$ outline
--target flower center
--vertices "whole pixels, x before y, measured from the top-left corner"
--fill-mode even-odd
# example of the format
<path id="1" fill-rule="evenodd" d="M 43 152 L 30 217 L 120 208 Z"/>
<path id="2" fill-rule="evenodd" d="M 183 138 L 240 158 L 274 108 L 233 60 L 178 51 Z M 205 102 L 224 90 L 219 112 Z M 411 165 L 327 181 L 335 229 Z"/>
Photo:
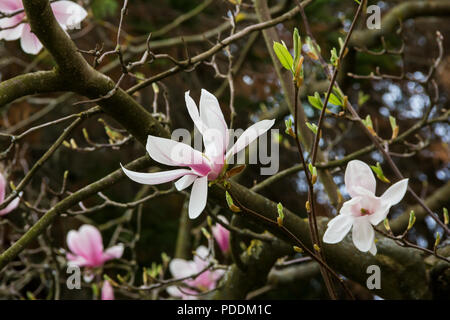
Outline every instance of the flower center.
<path id="1" fill-rule="evenodd" d="M 361 215 L 369 215 L 370 213 L 370 211 L 364 208 L 362 208 L 360 209 Z"/>

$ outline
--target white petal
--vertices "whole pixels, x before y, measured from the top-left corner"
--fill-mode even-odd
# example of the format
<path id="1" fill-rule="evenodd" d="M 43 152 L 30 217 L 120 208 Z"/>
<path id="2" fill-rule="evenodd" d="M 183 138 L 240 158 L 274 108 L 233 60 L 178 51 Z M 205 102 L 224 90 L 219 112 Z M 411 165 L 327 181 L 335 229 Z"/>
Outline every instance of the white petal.
<path id="1" fill-rule="evenodd" d="M 189 215 L 190 219 L 195 219 L 201 214 L 205 207 L 207 202 L 208 182 L 208 176 L 203 176 L 205 177 L 197 178 L 195 181 L 192 188 L 189 204 Z"/>
<path id="2" fill-rule="evenodd" d="M 389 210 L 391 206 L 389 203 L 383 202 L 382 203 L 376 212 L 373 213 L 368 216 L 369 218 L 370 223 L 375 226 L 377 225 L 384 220 L 387 216 L 389 212 Z"/>
<path id="3" fill-rule="evenodd" d="M 186 175 L 182 177 L 177 181 L 175 182 L 175 186 L 178 191 L 181 191 L 185 189 L 191 185 L 195 180 L 198 176 L 196 175 Z"/>
<path id="4" fill-rule="evenodd" d="M 18 15 L 11 18 L 8 18 L 0 19 L 0 28 L 11 28 L 0 31 L 0 39 L 3 39 L 7 41 L 11 41 L 19 39 L 22 35 L 24 26 L 26 24 L 20 23 L 24 17 L 23 13 L 22 15 Z"/>
<path id="5" fill-rule="evenodd" d="M 85 19 L 87 15 L 87 11 L 85 9 L 74 2 L 70 1 L 57 1 L 52 3 L 51 4 L 52 10 L 58 23 L 61 24 L 63 28 L 73 28 L 77 27 L 79 23 Z"/>
<path id="6" fill-rule="evenodd" d="M 372 194 L 375 194 L 376 186 L 376 181 L 372 171 L 370 167 L 365 163 L 359 160 L 351 160 L 347 165 L 345 173 L 345 183 L 347 191 L 352 198 L 362 194 L 358 191 L 358 187 L 364 188 Z"/>
<path id="7" fill-rule="evenodd" d="M 145 184 L 153 185 L 165 183 L 176 179 L 184 175 L 191 173 L 192 171 L 188 169 L 180 169 L 151 173 L 144 173 L 132 171 L 127 169 L 122 166 L 122 169 L 127 176 L 132 180 L 138 183 Z"/>
<path id="8" fill-rule="evenodd" d="M 374 241 L 374 230 L 372 226 L 366 216 L 362 217 L 355 218 L 353 225 L 352 236 L 353 242 L 356 247 L 362 252 L 366 252 L 370 250 Z"/>
<path id="9" fill-rule="evenodd" d="M 377 248 L 375 242 L 376 241 L 374 241 L 371 248 L 370 248 L 369 252 L 373 255 L 375 256 L 377 252 Z"/>
<path id="10" fill-rule="evenodd" d="M 185 100 L 188 111 L 189 114 L 195 125 L 199 131 L 202 135 L 207 129 L 206 125 L 203 122 L 200 117 L 196 104 L 189 94 L 191 92 L 187 91 L 185 93 Z"/>
<path id="11" fill-rule="evenodd" d="M 196 271 L 193 267 L 192 263 L 183 259 L 175 258 L 170 262 L 169 267 L 170 271 L 174 278 L 183 278 L 188 277 L 196 273 Z"/>
<path id="12" fill-rule="evenodd" d="M 391 206 L 395 205 L 401 201 L 405 194 L 407 190 L 408 184 L 408 179 L 403 179 L 388 188 L 381 197 L 381 199 L 385 202 L 389 203 Z"/>
<path id="13" fill-rule="evenodd" d="M 228 128 L 227 124 L 225 120 L 217 98 L 206 90 L 202 88 L 201 92 L 200 103 L 200 116 L 208 131 L 202 133 L 204 140 L 206 152 L 208 156 L 216 157 L 225 153 L 229 141 Z"/>
<path id="14" fill-rule="evenodd" d="M 149 135 L 147 142 L 146 149 L 149 154 L 151 158 L 160 163 L 171 166 L 188 166 L 192 164 L 201 164 L 205 161 L 202 153 L 194 149 L 190 146 L 184 143 L 178 142 L 173 140 Z"/>
<path id="15" fill-rule="evenodd" d="M 242 150 L 261 135 L 268 131 L 272 127 L 276 120 L 263 120 L 254 124 L 245 130 L 241 136 L 238 139 L 231 149 L 226 153 L 226 159 L 228 159 L 235 154 Z"/>
<path id="16" fill-rule="evenodd" d="M 332 244 L 340 242 L 346 235 L 350 230 L 352 226 L 354 218 L 348 215 L 339 215 L 329 221 L 326 231 L 323 238 L 323 242 Z"/>
<path id="17" fill-rule="evenodd" d="M 22 50 L 26 53 L 33 55 L 35 55 L 39 53 L 43 47 L 41 43 L 37 37 L 31 32 L 31 27 L 27 24 L 26 23 L 23 27 L 21 39 L 21 44 Z"/>

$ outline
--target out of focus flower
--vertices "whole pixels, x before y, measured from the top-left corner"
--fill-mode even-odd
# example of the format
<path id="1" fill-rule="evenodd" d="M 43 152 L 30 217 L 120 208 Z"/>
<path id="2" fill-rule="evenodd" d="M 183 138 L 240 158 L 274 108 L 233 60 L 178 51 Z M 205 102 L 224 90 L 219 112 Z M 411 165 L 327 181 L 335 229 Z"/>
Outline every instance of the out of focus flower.
<path id="1" fill-rule="evenodd" d="M 90 225 L 82 225 L 78 231 L 72 230 L 67 234 L 67 245 L 71 252 L 67 254 L 67 258 L 70 264 L 73 264 L 82 267 L 82 266 L 91 267 L 98 267 L 103 265 L 106 261 L 122 257 L 124 248 L 122 244 L 111 247 L 104 251 L 102 237 L 98 229 Z"/>
<path id="2" fill-rule="evenodd" d="M 0 0 L 0 12 L 8 14 L 19 12 L 11 17 L 8 17 L 0 19 L 0 40 L 5 40 L 10 41 L 20 39 L 22 50 L 27 53 L 35 55 L 41 50 L 43 46 L 37 37 L 32 33 L 30 25 L 26 21 L 26 15 L 23 11 L 24 8 L 21 0 Z M 77 25 L 86 18 L 87 12 L 79 5 L 71 1 L 55 1 L 50 4 L 56 19 L 63 29 L 66 30 L 72 28 Z"/>
<path id="3" fill-rule="evenodd" d="M 101 292 L 101 300 L 114 300 L 114 291 L 109 281 L 105 280 L 103 283 L 102 289 Z"/>
<path id="4" fill-rule="evenodd" d="M 146 148 L 151 158 L 158 162 L 170 166 L 186 167 L 190 169 L 178 169 L 153 173 L 142 173 L 132 171 L 122 168 L 125 174 L 135 182 L 152 185 L 164 183 L 180 178 L 175 184 L 177 190 L 181 191 L 193 184 L 189 205 L 189 218 L 194 219 L 200 215 L 206 206 L 208 189 L 208 180 L 212 181 L 218 178 L 228 160 L 273 126 L 275 120 L 263 120 L 254 124 L 244 131 L 233 146 L 227 151 L 229 140 L 229 131 L 216 97 L 202 88 L 200 100 L 200 112 L 187 91 L 185 97 L 188 112 L 196 127 L 202 135 L 205 148 L 205 154 L 183 143 L 172 140 L 149 135 Z"/>
<path id="5" fill-rule="evenodd" d="M 227 253 L 229 249 L 229 241 L 230 231 L 225 228 L 225 227 L 218 223 L 213 226 L 212 227 L 212 233 L 215 239 L 223 253 Z M 227 219 L 222 216 L 218 216 L 223 222 L 228 224 L 228 223 Z"/>
<path id="6" fill-rule="evenodd" d="M 194 279 L 189 279 L 182 282 L 187 286 L 171 286 L 167 288 L 167 291 L 171 296 L 187 300 L 197 299 L 197 295 L 200 293 L 212 290 L 216 287 L 217 281 L 224 275 L 224 270 L 206 270 L 199 275 Z M 173 259 L 170 264 L 169 268 L 174 278 L 184 278 L 196 275 L 205 269 L 210 264 L 210 260 L 208 257 L 209 251 L 205 246 L 201 246 L 196 249 L 196 254 L 193 259 L 194 260 L 189 261 L 182 259 Z"/>
<path id="7" fill-rule="evenodd" d="M 345 182 L 346 188 L 352 199 L 345 202 L 342 207 L 338 216 L 329 221 L 328 226 L 323 238 L 323 242 L 332 244 L 340 242 L 353 226 L 352 235 L 352 239 L 355 246 L 362 252 L 369 252 L 375 255 L 377 251 L 375 243 L 375 234 L 372 225 L 376 226 L 386 218 L 391 207 L 401 201 L 407 191 L 408 179 L 404 179 L 396 183 L 387 189 L 381 197 L 375 196 L 376 186 L 376 180 L 369 166 L 363 162 L 358 160 L 353 160 L 348 163 L 345 174 Z"/>
<path id="8" fill-rule="evenodd" d="M 8 214 L 10 212 L 15 209 L 18 205 L 20 201 L 20 197 L 17 197 L 11 201 L 4 209 L 0 210 L 0 216 Z M 0 172 L 0 205 L 5 199 L 7 183 L 7 182 L 3 175 Z"/>

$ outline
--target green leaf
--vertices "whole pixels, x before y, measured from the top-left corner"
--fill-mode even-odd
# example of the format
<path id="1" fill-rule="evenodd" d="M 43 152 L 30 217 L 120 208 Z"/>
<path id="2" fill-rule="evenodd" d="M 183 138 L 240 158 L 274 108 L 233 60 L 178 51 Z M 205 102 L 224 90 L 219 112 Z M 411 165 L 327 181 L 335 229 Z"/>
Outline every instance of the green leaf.
<path id="1" fill-rule="evenodd" d="M 306 122 L 307 127 L 315 134 L 317 134 L 318 128 L 316 124 L 312 124 L 308 122 Z"/>
<path id="2" fill-rule="evenodd" d="M 315 96 L 308 96 L 308 100 L 311 105 L 316 108 L 320 110 L 322 110 L 323 106 L 323 104 L 319 94 L 317 92 L 313 95 Z"/>
<path id="3" fill-rule="evenodd" d="M 332 93 L 331 93 L 329 98 L 329 102 L 333 104 L 338 106 L 342 106 L 343 104 L 343 103 L 337 96 Z"/>
<path id="4" fill-rule="evenodd" d="M 283 67 L 288 70 L 289 70 L 293 73 L 294 73 L 293 64 L 293 59 L 286 46 L 278 42 L 274 42 L 273 47 L 274 51 Z"/>
<path id="5" fill-rule="evenodd" d="M 370 98 L 370 95 L 363 94 L 365 93 L 361 91 L 359 91 L 358 94 L 358 105 L 361 106 L 365 104 Z"/>
<path id="6" fill-rule="evenodd" d="M 301 40 L 298 29 L 296 27 L 294 30 L 293 37 L 294 55 L 294 62 L 293 64 L 294 68 L 296 67 L 300 58 L 302 45 Z"/>
<path id="7" fill-rule="evenodd" d="M 386 183 L 390 183 L 389 179 L 386 178 L 381 167 L 380 163 L 378 162 L 377 162 L 376 166 L 370 166 L 373 171 L 376 175 L 378 179 Z"/>

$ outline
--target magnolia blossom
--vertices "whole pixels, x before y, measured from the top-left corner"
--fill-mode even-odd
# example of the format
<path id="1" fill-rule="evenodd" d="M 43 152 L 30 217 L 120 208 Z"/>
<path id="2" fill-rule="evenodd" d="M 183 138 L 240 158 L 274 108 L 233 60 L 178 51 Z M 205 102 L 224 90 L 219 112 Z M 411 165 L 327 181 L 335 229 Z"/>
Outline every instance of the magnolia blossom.
<path id="1" fill-rule="evenodd" d="M 345 174 L 345 182 L 346 188 L 352 199 L 345 202 L 342 207 L 338 216 L 329 221 L 327 230 L 324 235 L 323 242 L 332 244 L 340 242 L 353 226 L 352 235 L 353 243 L 362 252 L 369 252 L 375 255 L 377 251 L 375 243 L 375 233 L 372 225 L 376 226 L 386 218 L 391 207 L 401 201 L 407 191 L 408 179 L 404 179 L 396 183 L 387 189 L 381 197 L 375 196 L 376 186 L 376 180 L 369 166 L 363 162 L 358 160 L 353 160 L 348 163 Z"/>
<path id="2" fill-rule="evenodd" d="M 102 237 L 98 229 L 90 225 L 82 225 L 78 231 L 70 230 L 67 236 L 67 244 L 72 253 L 67 253 L 67 259 L 69 260 L 69 264 L 73 264 L 78 266 L 95 267 L 102 266 L 106 261 L 122 257 L 124 248 L 122 244 L 111 247 L 104 251 Z"/>
<path id="3" fill-rule="evenodd" d="M 188 300 L 196 299 L 196 295 L 200 292 L 206 292 L 215 288 L 217 282 L 223 275 L 225 271 L 223 270 L 206 270 L 194 279 L 189 279 L 182 282 L 188 286 L 180 289 L 174 285 L 167 288 L 167 291 L 171 296 L 180 298 L 184 300 L 190 299 Z M 186 278 L 198 274 L 206 268 L 210 262 L 208 258 L 209 253 L 207 248 L 204 246 L 200 246 L 195 250 L 196 254 L 192 261 L 188 261 L 176 258 L 171 261 L 169 268 L 172 274 L 176 278 Z"/>
<path id="4" fill-rule="evenodd" d="M 114 291 L 109 281 L 105 280 L 103 283 L 103 284 L 101 292 L 101 300 L 113 300 L 115 299 L 114 295 Z"/>
<path id="5" fill-rule="evenodd" d="M 4 39 L 8 41 L 16 40 L 20 38 L 21 46 L 24 52 L 35 55 L 41 50 L 43 46 L 36 36 L 31 32 L 31 28 L 29 24 L 24 22 L 26 19 L 26 15 L 24 11 L 7 18 L 0 19 L 0 29 L 4 29 L 0 33 L 0 40 Z M 78 24 L 87 17 L 87 12 L 82 7 L 75 3 L 70 1 L 55 1 L 50 4 L 56 19 L 63 29 L 66 30 Z M 9 14 L 23 10 L 24 8 L 21 0 L 0 0 L 0 12 Z"/>
<path id="6" fill-rule="evenodd" d="M 187 91 L 185 97 L 188 112 L 196 127 L 202 135 L 205 148 L 204 154 L 186 144 L 172 140 L 149 135 L 146 148 L 151 158 L 158 162 L 169 166 L 188 167 L 189 169 L 178 169 L 153 173 L 139 173 L 122 168 L 126 175 L 135 182 L 152 185 L 164 183 L 178 179 L 175 184 L 177 190 L 181 191 L 193 184 L 189 205 L 189 217 L 194 220 L 201 214 L 206 205 L 208 188 L 208 180 L 212 181 L 219 177 L 225 164 L 236 154 L 273 126 L 275 120 L 264 120 L 254 124 L 244 131 L 233 146 L 226 152 L 229 141 L 229 131 L 216 97 L 202 88 L 200 102 L 200 112 Z"/>
<path id="7" fill-rule="evenodd" d="M 225 228 L 221 224 L 217 223 L 216 225 L 212 226 L 212 233 L 218 244 L 223 253 L 227 253 L 229 249 L 230 246 L 229 241 L 230 231 Z M 228 221 L 223 216 L 219 216 L 219 217 L 223 222 L 228 223 Z"/>
<path id="8" fill-rule="evenodd" d="M 0 216 L 8 214 L 10 212 L 15 209 L 18 205 L 20 200 L 19 197 L 17 197 L 9 203 L 4 209 L 0 210 Z M 7 182 L 3 175 L 0 172 L 0 205 L 5 199 L 7 183 Z"/>

